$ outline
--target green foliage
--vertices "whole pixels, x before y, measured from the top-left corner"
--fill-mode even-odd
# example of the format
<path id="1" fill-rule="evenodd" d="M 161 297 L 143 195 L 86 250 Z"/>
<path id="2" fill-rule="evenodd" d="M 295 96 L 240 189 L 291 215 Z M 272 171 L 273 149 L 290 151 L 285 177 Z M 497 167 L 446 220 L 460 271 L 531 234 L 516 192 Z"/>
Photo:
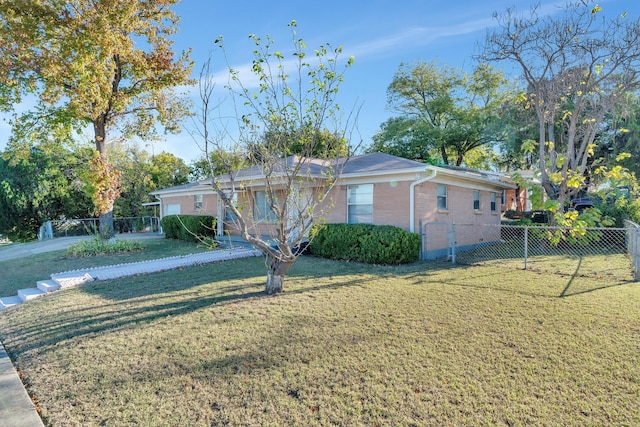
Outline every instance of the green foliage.
<path id="1" fill-rule="evenodd" d="M 530 14 L 522 14 L 512 7 L 496 18 L 498 25 L 487 33 L 485 49 L 481 57 L 483 61 L 507 61 L 516 66 L 522 79 L 521 86 L 527 89 L 516 100 L 523 110 L 535 112 L 538 131 L 532 129 L 520 147 L 530 156 L 537 150 L 538 179 L 549 199 L 558 201 L 557 212 L 563 214 L 568 201 L 588 188 L 592 167 L 602 161 L 599 157 L 613 147 L 598 150 L 598 146 L 618 130 L 605 127 L 605 121 L 624 102 L 628 93 L 636 92 L 640 86 L 637 69 L 637 62 L 640 52 L 637 36 L 640 31 L 640 20 L 616 16 L 595 18 L 590 2 L 568 2 L 565 8 L 557 13 L 541 16 L 537 7 L 532 8 Z M 537 137 L 537 143 L 525 141 Z M 619 141 L 622 146 L 629 141 Z"/>
<path id="2" fill-rule="evenodd" d="M 142 251 L 146 248 L 142 242 L 130 240 L 117 240 L 113 243 L 98 237 L 93 239 L 74 243 L 66 250 L 66 255 L 80 258 L 88 257 L 111 254 L 117 254 Z"/>
<path id="3" fill-rule="evenodd" d="M 54 143 L 24 147 L 9 147 L 0 157 L 0 232 L 5 233 L 14 241 L 33 240 L 36 236 L 40 225 L 48 220 L 89 216 L 92 210 L 90 199 L 83 193 L 79 177 L 80 171 L 87 167 L 82 146 L 75 152 Z"/>
<path id="4" fill-rule="evenodd" d="M 415 233 L 411 233 L 394 226 L 379 226 L 367 224 L 324 224 L 315 226 L 313 230 L 314 237 L 311 243 L 311 252 L 315 255 L 330 259 L 348 260 L 373 264 L 399 264 L 415 262 L 419 258 L 420 242 L 420 236 Z"/>
<path id="5" fill-rule="evenodd" d="M 624 221 L 627 220 L 640 224 L 640 199 L 629 200 L 628 198 L 620 197 L 609 203 L 603 202 L 596 205 L 597 209 L 599 209 L 601 213 L 612 220 L 617 228 L 622 228 L 625 226 Z"/>
<path id="6" fill-rule="evenodd" d="M 179 0 L 124 1 L 120 0 L 76 0 L 61 2 L 54 0 L 39 0 L 22 2 L 0 1 L 0 69 L 0 107 L 9 111 L 29 94 L 38 101 L 32 110 L 14 117 L 12 121 L 12 139 L 29 145 L 47 138 L 69 140 L 71 132 L 92 127 L 95 147 L 104 160 L 100 165 L 94 163 L 96 180 L 89 183 L 93 190 L 103 230 L 113 229 L 112 219 L 113 203 L 118 196 L 117 177 L 108 177 L 117 170 L 109 167 L 106 155 L 110 132 L 116 130 L 123 139 L 136 137 L 146 140 L 159 139 L 161 130 L 176 133 L 180 131 L 180 123 L 189 113 L 190 102 L 187 97 L 176 92 L 175 87 L 191 84 L 189 51 L 177 57 L 172 49 L 171 35 L 175 33 L 179 20 L 172 8 Z M 35 126 L 43 118 L 56 126 Z"/>
<path id="7" fill-rule="evenodd" d="M 204 155 L 191 162 L 191 180 L 197 181 L 223 174 L 231 172 L 235 172 L 246 166 L 246 157 L 241 151 L 228 151 L 221 148 L 217 148 L 209 153 L 209 162 Z"/>
<path id="8" fill-rule="evenodd" d="M 148 194 L 155 190 L 179 185 L 186 184 L 191 170 L 181 159 L 169 153 L 163 152 L 153 155 L 134 144 L 111 144 L 109 148 L 109 159 L 121 174 L 120 181 L 121 196 L 114 203 L 114 215 L 118 217 L 133 217 L 146 215 L 154 213 L 149 209 L 145 209 L 141 203 L 156 201 Z"/>
<path id="9" fill-rule="evenodd" d="M 392 117 L 382 124 L 379 131 L 372 138 L 374 143 L 365 149 L 368 152 L 380 152 L 430 164 L 438 164 L 442 163 L 438 148 L 429 142 L 431 137 L 428 125 L 424 124 L 418 119 L 406 117 Z"/>
<path id="10" fill-rule="evenodd" d="M 612 167 L 619 165 L 625 168 L 637 176 L 640 176 L 640 163 L 636 160 L 640 158 L 640 124 L 640 94 L 634 93 L 628 93 L 616 106 L 613 112 L 607 116 L 607 121 L 603 124 L 607 127 L 598 137 L 598 146 L 596 150 L 596 158 L 601 158 L 605 166 Z M 626 153 L 627 156 L 619 156 Z"/>
<path id="11" fill-rule="evenodd" d="M 275 155 L 278 157 L 285 157 L 293 155 L 298 155 L 308 157 L 328 159 L 339 157 L 344 157 L 349 155 L 348 141 L 344 136 L 332 132 L 325 128 L 321 129 L 317 129 L 307 126 L 306 127 L 293 129 L 278 129 L 266 132 L 261 142 L 249 146 L 248 153 L 248 159 L 251 164 L 259 164 Z"/>
<path id="12" fill-rule="evenodd" d="M 217 219 L 212 216 L 182 215 L 170 215 L 162 218 L 161 222 L 161 226 L 167 238 L 180 240 L 190 242 L 204 242 L 208 245 L 212 243 L 216 233 Z"/>
<path id="13" fill-rule="evenodd" d="M 435 157 L 444 164 L 463 165 L 466 154 L 485 144 L 500 141 L 505 137 L 504 126 L 498 125 L 503 105 L 513 95 L 502 72 L 486 64 L 481 64 L 470 74 L 455 68 L 439 65 L 435 61 L 430 63 L 401 64 L 387 90 L 388 105 L 402 116 L 386 121 L 379 133 L 374 136 L 374 144 L 370 151 L 380 151 L 420 161 L 427 161 Z M 477 158 L 472 161 L 476 164 L 483 164 L 486 160 Z"/>

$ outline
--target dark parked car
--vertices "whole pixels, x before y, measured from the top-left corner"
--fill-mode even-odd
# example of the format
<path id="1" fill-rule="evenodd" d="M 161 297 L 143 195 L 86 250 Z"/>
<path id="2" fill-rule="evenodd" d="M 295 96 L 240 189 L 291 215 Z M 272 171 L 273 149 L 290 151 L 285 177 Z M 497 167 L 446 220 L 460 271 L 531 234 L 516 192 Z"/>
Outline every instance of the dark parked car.
<path id="1" fill-rule="evenodd" d="M 585 209 L 589 208 L 594 207 L 595 204 L 593 200 L 589 198 L 576 198 L 578 199 L 573 199 L 571 202 L 570 209 L 573 210 L 577 211 L 581 214 Z"/>

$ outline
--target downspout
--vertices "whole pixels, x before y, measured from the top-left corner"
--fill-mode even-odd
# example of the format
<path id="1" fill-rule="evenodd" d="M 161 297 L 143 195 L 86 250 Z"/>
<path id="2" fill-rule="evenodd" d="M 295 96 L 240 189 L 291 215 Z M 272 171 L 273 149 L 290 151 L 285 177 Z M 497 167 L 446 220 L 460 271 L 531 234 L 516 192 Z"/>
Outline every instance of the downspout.
<path id="1" fill-rule="evenodd" d="M 432 175 L 428 176 L 415 181 L 410 185 L 410 226 L 409 231 L 414 233 L 415 229 L 415 187 L 418 185 L 431 180 L 435 178 L 437 174 L 436 170 L 431 169 Z"/>

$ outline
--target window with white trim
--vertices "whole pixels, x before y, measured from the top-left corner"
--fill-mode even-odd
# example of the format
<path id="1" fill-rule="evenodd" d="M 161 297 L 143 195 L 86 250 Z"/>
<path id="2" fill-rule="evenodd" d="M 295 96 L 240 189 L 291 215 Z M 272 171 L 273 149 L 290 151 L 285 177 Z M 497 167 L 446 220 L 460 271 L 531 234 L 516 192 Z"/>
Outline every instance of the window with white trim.
<path id="1" fill-rule="evenodd" d="M 490 205 L 490 209 L 492 213 L 495 213 L 497 210 L 497 194 L 494 192 L 491 193 Z"/>
<path id="2" fill-rule="evenodd" d="M 254 208 L 253 212 L 255 221 L 265 222 L 269 222 L 276 221 L 276 215 L 271 208 L 271 203 L 269 195 L 264 191 L 255 191 Z"/>
<path id="3" fill-rule="evenodd" d="M 474 190 L 473 195 L 473 209 L 477 211 L 480 210 L 480 191 L 478 190 Z"/>
<path id="4" fill-rule="evenodd" d="M 203 195 L 194 195 L 194 209 L 195 211 L 199 211 L 203 209 Z"/>
<path id="5" fill-rule="evenodd" d="M 373 184 L 365 184 L 361 185 L 350 185 L 347 189 L 347 220 L 348 224 L 363 223 L 373 224 Z"/>
<path id="6" fill-rule="evenodd" d="M 437 187 L 437 208 L 442 210 L 446 210 L 447 208 L 447 186 L 443 184 L 438 184 Z"/>

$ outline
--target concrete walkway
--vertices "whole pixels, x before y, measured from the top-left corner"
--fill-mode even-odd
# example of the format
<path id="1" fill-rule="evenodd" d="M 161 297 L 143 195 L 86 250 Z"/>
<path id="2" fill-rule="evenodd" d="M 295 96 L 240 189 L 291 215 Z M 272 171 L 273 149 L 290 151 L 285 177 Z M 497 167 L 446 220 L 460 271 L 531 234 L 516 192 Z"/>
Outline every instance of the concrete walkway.
<path id="1" fill-rule="evenodd" d="M 32 255 L 47 252 L 67 249 L 72 243 L 83 240 L 91 240 L 95 236 L 75 236 L 73 237 L 64 237 L 41 241 L 25 243 L 13 243 L 0 245 L 0 261 L 8 260 Z M 133 233 L 129 234 L 120 234 L 116 235 L 116 239 L 141 240 L 163 238 L 166 236 L 156 233 Z"/>
<path id="2" fill-rule="evenodd" d="M 189 266 L 197 265 L 232 259 L 260 256 L 261 251 L 245 248 L 218 250 L 183 256 L 172 257 L 155 260 L 78 270 L 52 274 L 50 280 L 39 281 L 36 287 L 20 290 L 17 296 L 0 298 L 0 310 L 39 297 L 70 287 L 96 280 L 104 280 L 140 274 L 156 272 Z M 14 367 L 3 346 L 0 341 L 0 427 L 39 427 L 43 424 Z M 43 252 L 64 249 L 71 243 L 82 238 L 65 238 L 51 241 L 20 245 L 0 249 L 0 261 Z M 150 235 L 142 238 L 151 238 L 159 235 Z"/>
<path id="3" fill-rule="evenodd" d="M 0 343 L 0 425 L 4 427 L 38 427 L 44 425 L 24 387 L 1 342 Z"/>

